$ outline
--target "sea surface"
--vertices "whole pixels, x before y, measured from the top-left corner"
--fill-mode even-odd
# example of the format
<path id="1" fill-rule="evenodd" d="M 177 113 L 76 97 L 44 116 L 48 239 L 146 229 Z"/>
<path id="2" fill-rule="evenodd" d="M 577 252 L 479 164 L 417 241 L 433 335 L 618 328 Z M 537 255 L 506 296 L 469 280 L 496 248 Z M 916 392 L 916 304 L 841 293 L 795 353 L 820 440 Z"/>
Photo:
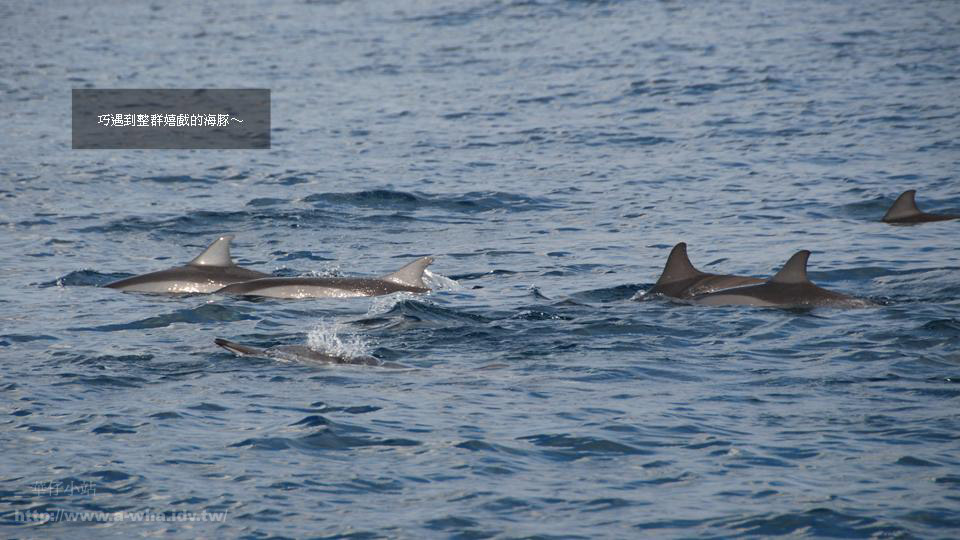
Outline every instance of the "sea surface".
<path id="1" fill-rule="evenodd" d="M 960 3 L 948 1 L 432 1 L 60 2 L 42 0 L 0 3 L 0 538 L 723 538 L 748 537 L 957 538 L 960 522 L 960 221 L 892 227 L 878 221 L 899 192 L 914 188 L 923 210 L 960 213 Z M 271 88 L 272 150 L 71 151 L 71 88 Z M 278 275 L 383 275 L 420 256 L 433 255 L 430 294 L 351 299 L 253 300 L 215 295 L 157 296 L 101 288 L 112 280 L 183 264 L 225 232 L 237 235 L 232 251 L 239 265 Z M 686 305 L 642 297 L 658 278 L 671 247 L 682 240 L 702 271 L 770 276 L 797 250 L 811 249 L 810 276 L 816 284 L 878 303 L 871 309 L 798 311 Z M 405 364 L 413 369 L 323 365 L 235 356 L 213 344 L 216 337 L 260 347 L 302 345 Z M 220 522 L 189 520 L 222 513 Z"/>

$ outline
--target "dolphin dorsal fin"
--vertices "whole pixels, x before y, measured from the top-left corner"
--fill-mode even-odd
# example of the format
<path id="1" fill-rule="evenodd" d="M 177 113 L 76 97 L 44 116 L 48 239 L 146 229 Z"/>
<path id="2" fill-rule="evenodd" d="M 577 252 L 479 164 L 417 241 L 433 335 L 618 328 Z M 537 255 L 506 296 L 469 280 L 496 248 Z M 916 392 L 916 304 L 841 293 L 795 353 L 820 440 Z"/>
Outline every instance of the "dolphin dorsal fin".
<path id="1" fill-rule="evenodd" d="M 786 263 L 777 274 L 772 277 L 769 281 L 773 283 L 790 284 L 808 283 L 809 279 L 807 273 L 807 263 L 811 252 L 807 250 L 802 250 L 794 254 Z"/>
<path id="2" fill-rule="evenodd" d="M 384 280 L 412 287 L 429 288 L 423 281 L 423 275 L 427 266 L 434 262 L 433 258 L 428 256 L 416 260 L 396 271 L 383 277 Z"/>
<path id="3" fill-rule="evenodd" d="M 916 190 L 907 190 L 900 195 L 883 217 L 882 221 L 888 221 L 900 219 L 907 217 L 918 215 L 922 213 L 915 203 Z"/>
<path id="4" fill-rule="evenodd" d="M 223 235 L 207 247 L 205 251 L 188 263 L 197 266 L 217 266 L 222 267 L 233 266 L 233 263 L 230 252 L 230 243 L 234 237 L 233 235 Z"/>
<path id="5" fill-rule="evenodd" d="M 674 246 L 668 258 L 663 271 L 656 284 L 670 283 L 693 278 L 704 274 L 695 268 L 690 261 L 687 254 L 687 246 L 683 241 Z"/>

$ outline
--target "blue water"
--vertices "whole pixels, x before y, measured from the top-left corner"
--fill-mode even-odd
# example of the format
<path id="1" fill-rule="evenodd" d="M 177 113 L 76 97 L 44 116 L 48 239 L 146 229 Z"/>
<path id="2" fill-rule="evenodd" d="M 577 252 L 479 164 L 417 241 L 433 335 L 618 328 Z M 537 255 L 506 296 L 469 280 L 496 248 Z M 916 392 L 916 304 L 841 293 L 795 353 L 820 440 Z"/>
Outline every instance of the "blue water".
<path id="1" fill-rule="evenodd" d="M 741 536 L 951 538 L 960 530 L 960 222 L 894 227 L 877 222 L 901 190 L 915 188 L 924 211 L 960 212 L 960 10 L 955 2 L 667 2 L 491 1 L 249 2 L 228 5 L 187 2 L 11 2 L 0 5 L 0 363 L 0 537 L 123 538 L 168 535 L 180 538 L 724 538 Z M 270 87 L 273 98 L 273 148 L 268 151 L 70 151 L 70 89 L 87 88 Z M 222 233 L 235 233 L 234 254 L 240 265 L 280 275 L 369 275 L 390 272 L 416 256 L 434 255 L 435 292 L 423 297 L 294 301 L 128 294 L 97 287 L 118 278 L 182 264 Z M 685 240 L 694 264 L 707 271 L 767 277 L 798 249 L 811 249 L 810 275 L 819 285 L 880 303 L 873 309 L 802 312 L 631 301 L 655 282 L 672 245 Z M 216 336 L 258 346 L 334 343 L 419 369 L 399 371 L 235 357 L 212 344 Z M 227 512 L 223 522 L 68 522 L 61 512 Z M 17 519 L 18 512 L 61 516 L 50 523 Z"/>

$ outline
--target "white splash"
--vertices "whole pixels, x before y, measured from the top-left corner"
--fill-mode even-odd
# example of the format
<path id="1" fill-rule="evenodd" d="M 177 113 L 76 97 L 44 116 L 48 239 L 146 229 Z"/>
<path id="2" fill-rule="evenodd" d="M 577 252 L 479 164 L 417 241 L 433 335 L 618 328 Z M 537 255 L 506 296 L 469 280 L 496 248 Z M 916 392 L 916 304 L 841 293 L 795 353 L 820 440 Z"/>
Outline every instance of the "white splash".
<path id="1" fill-rule="evenodd" d="M 300 277 L 336 278 L 343 277 L 343 273 L 339 265 L 335 264 L 318 270 L 312 270 L 301 274 Z"/>
<path id="2" fill-rule="evenodd" d="M 641 291 L 637 291 L 630 299 L 632 301 L 643 301 L 652 299 L 655 296 L 648 293 L 653 288 Z"/>
<path id="3" fill-rule="evenodd" d="M 406 300 L 413 300 L 425 303 L 430 303 L 428 296 L 430 293 L 421 294 L 408 292 L 398 292 L 387 295 L 372 297 L 371 305 L 365 317 L 373 317 L 381 315 L 388 312 L 394 308 L 397 304 Z M 462 290 L 463 287 L 456 281 L 440 274 L 434 273 L 427 269 L 425 269 L 423 278 L 425 283 L 431 290 L 431 292 L 444 291 L 451 291 Z"/>
<path id="4" fill-rule="evenodd" d="M 311 349 L 331 355 L 347 357 L 349 358 L 370 355 L 371 344 L 364 340 L 363 336 L 352 332 L 342 323 L 335 321 L 331 322 L 321 319 L 317 326 L 307 334 L 307 346 Z"/>
<path id="5" fill-rule="evenodd" d="M 424 269 L 424 281 L 431 290 L 436 291 L 446 291 L 461 290 L 463 286 L 458 282 L 445 276 L 431 272 L 429 269 Z"/>

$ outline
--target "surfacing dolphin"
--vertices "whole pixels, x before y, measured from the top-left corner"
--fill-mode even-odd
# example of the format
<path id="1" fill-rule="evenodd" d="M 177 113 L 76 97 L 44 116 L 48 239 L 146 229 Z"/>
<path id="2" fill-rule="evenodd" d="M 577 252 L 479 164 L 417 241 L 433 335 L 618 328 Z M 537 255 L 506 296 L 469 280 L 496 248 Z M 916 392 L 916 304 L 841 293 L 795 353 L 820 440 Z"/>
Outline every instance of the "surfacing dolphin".
<path id="1" fill-rule="evenodd" d="M 339 298 L 377 296 L 400 292 L 424 293 L 431 291 L 423 280 L 424 271 L 433 261 L 433 257 L 423 257 L 412 262 L 395 272 L 382 277 L 344 277 L 340 278 L 320 277 L 268 277 L 225 286 L 216 293 L 226 294 L 269 297 L 276 298 Z"/>
<path id="2" fill-rule="evenodd" d="M 960 219 L 960 215 L 944 214 L 932 214 L 921 211 L 916 204 L 915 200 L 916 190 L 907 190 L 900 195 L 881 220 L 887 223 L 898 224 L 910 224 Z"/>
<path id="3" fill-rule="evenodd" d="M 234 237 L 233 235 L 223 235 L 208 246 L 204 252 L 185 265 L 124 279 L 105 285 L 105 287 L 126 291 L 156 293 L 210 293 L 218 290 L 229 284 L 268 277 L 268 274 L 242 268 L 233 263 L 230 253 L 230 243 Z"/>
<path id="4" fill-rule="evenodd" d="M 694 303 L 713 306 L 732 305 L 742 305 L 760 307 L 774 307 L 788 309 L 807 309 L 821 307 L 846 308 L 860 308 L 874 306 L 871 302 L 827 290 L 817 286 L 810 281 L 807 274 L 807 264 L 811 251 L 803 250 L 794 254 L 777 274 L 763 284 L 742 287 L 706 294 L 693 298 Z"/>
<path id="5" fill-rule="evenodd" d="M 353 357 L 337 355 L 333 355 L 304 346 L 292 345 L 280 345 L 264 349 L 240 344 L 216 337 L 213 343 L 239 356 L 250 356 L 295 362 L 343 365 L 356 365 L 373 366 L 396 369 L 406 369 L 411 367 L 402 364 L 382 361 L 372 356 L 366 355 Z"/>
<path id="6" fill-rule="evenodd" d="M 664 270 L 653 288 L 644 293 L 643 298 L 656 294 L 674 298 L 687 299 L 699 295 L 730 288 L 763 283 L 763 279 L 743 276 L 710 274 L 697 270 L 688 259 L 686 243 L 680 242 L 674 246 L 668 257 Z"/>

